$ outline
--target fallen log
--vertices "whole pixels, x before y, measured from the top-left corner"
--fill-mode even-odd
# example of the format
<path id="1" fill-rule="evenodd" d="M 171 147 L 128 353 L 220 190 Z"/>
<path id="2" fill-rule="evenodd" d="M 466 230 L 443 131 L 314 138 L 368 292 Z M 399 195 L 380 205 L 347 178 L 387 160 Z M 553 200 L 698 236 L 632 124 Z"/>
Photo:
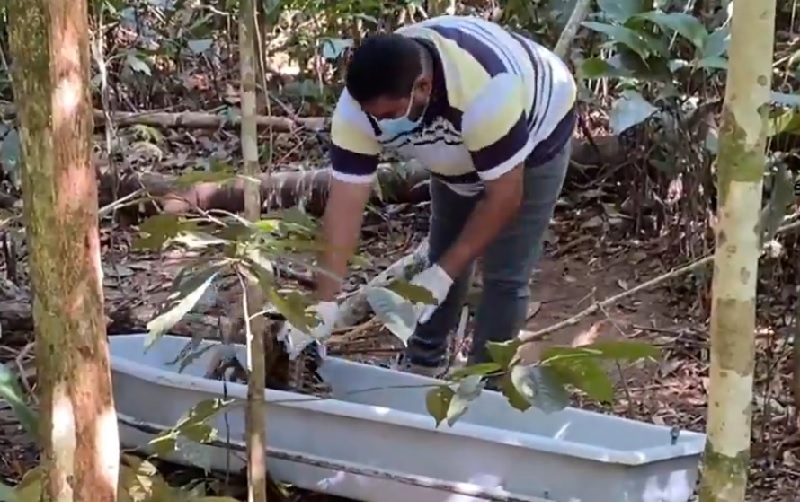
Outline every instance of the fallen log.
<path id="1" fill-rule="evenodd" d="M 124 197 L 142 189 L 157 200 L 164 207 L 160 210 L 168 214 L 182 214 L 198 208 L 203 210 L 218 209 L 233 212 L 243 211 L 243 190 L 244 180 L 238 179 L 223 183 L 213 182 L 202 182 L 189 186 L 180 186 L 176 176 L 153 172 L 135 173 L 123 175 L 117 191 L 118 197 Z M 301 203 L 312 214 L 319 215 L 323 210 L 331 178 L 329 169 L 264 173 L 261 177 L 261 194 L 264 207 L 270 209 L 287 208 Z M 430 175 L 419 162 L 409 161 L 404 163 L 383 165 L 378 171 L 378 184 L 380 189 L 375 191 L 372 203 L 417 203 L 429 200 L 429 193 L 426 181 Z M 597 165 L 603 163 L 625 161 L 616 137 L 606 136 L 591 143 L 578 137 L 574 141 L 572 160 L 578 166 Z M 105 206 L 113 203 L 112 194 L 113 179 L 109 173 L 101 177 L 100 188 L 100 203 Z M 147 213 L 153 214 L 157 208 L 152 207 Z"/>
<path id="2" fill-rule="evenodd" d="M 188 128 L 201 129 L 238 128 L 241 124 L 240 117 L 217 115 L 204 112 L 178 112 L 174 113 L 164 112 L 120 112 L 111 112 L 110 117 L 113 124 L 119 127 L 138 125 L 163 128 Z M 324 129 L 328 123 L 328 119 L 315 117 L 294 119 L 287 117 L 265 116 L 256 116 L 256 126 L 265 129 L 269 128 L 281 132 L 291 132 L 303 128 L 314 130 Z M 102 110 L 94 110 L 94 124 L 96 128 L 105 126 L 106 115 Z"/>
<path id="3" fill-rule="evenodd" d="M 216 209 L 236 213 L 243 211 L 243 187 L 246 180 L 239 178 L 224 182 L 201 182 L 185 186 L 181 185 L 177 176 L 153 172 L 135 172 L 122 176 L 117 190 L 118 198 L 124 197 L 143 189 L 161 208 L 148 203 L 144 207 L 144 213 L 185 214 L 199 209 L 204 210 Z M 292 207 L 296 205 L 302 206 L 309 214 L 320 215 L 324 209 L 331 178 L 329 168 L 305 171 L 285 171 L 273 173 L 265 173 L 260 176 L 262 204 L 266 210 Z M 373 194 L 373 203 L 419 203 L 430 199 L 427 182 L 430 173 L 418 163 L 411 161 L 398 166 L 384 166 L 379 169 L 377 186 Z M 105 206 L 113 203 L 113 178 L 109 173 L 100 178 L 100 204 Z"/>
<path id="4" fill-rule="evenodd" d="M 113 124 L 119 127 L 139 125 L 162 128 L 190 128 L 197 129 L 238 128 L 241 124 L 240 117 L 221 115 L 205 112 L 184 111 L 180 112 L 171 112 L 149 111 L 139 112 L 115 111 L 108 114 Z M 305 128 L 312 130 L 322 130 L 330 123 L 328 119 L 321 117 L 312 117 L 296 118 L 273 116 L 256 116 L 257 127 L 265 129 L 270 128 L 279 132 L 290 132 Z M 16 112 L 12 104 L 4 102 L 0 104 L 0 116 L 7 120 L 15 118 Z M 105 127 L 106 123 L 106 114 L 103 110 L 97 109 L 93 111 L 95 129 Z"/>

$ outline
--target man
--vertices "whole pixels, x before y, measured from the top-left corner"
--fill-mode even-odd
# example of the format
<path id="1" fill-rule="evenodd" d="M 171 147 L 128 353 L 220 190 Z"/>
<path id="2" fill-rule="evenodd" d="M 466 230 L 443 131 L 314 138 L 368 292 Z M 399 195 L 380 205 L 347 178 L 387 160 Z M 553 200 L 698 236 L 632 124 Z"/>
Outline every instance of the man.
<path id="1" fill-rule="evenodd" d="M 436 377 L 447 357 L 448 337 L 465 300 L 475 259 L 482 256 L 483 292 L 478 307 L 469 364 L 489 361 L 485 343 L 514 338 L 525 321 L 529 298 L 529 278 L 540 257 L 543 237 L 561 189 L 569 161 L 571 138 L 575 123 L 575 82 L 567 67 L 550 50 L 492 23 L 475 17 L 441 16 L 388 33 L 368 37 L 353 53 L 347 70 L 346 85 L 333 114 L 331 156 L 333 180 L 323 220 L 323 235 L 328 247 L 320 256 L 319 266 L 338 277 L 346 276 L 346 265 L 357 245 L 363 213 L 376 173 L 379 153 L 386 148 L 405 158 L 415 158 L 431 170 L 430 266 L 411 281 L 429 290 L 439 303 L 423 308 L 415 332 L 402 359 L 403 369 Z M 341 283 L 327 275 L 317 275 L 317 312 L 321 322 L 310 335 L 288 326 L 282 335 L 286 341 L 329 337 L 338 310 L 334 300 Z"/>

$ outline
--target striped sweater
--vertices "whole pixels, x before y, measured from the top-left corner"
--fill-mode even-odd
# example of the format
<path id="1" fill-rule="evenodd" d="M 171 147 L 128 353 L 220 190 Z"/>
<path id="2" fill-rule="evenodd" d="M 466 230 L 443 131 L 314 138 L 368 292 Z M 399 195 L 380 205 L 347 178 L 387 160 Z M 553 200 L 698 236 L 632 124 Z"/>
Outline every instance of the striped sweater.
<path id="1" fill-rule="evenodd" d="M 555 54 L 534 42 L 477 17 L 459 16 L 441 16 L 399 29 L 397 33 L 416 39 L 428 49 L 433 63 L 433 88 L 431 101 L 419 126 L 410 132 L 391 137 L 381 131 L 375 119 L 363 112 L 346 90 L 342 93 L 333 114 L 331 159 L 334 178 L 345 182 L 368 183 L 374 179 L 380 151 L 388 150 L 405 159 L 416 158 L 457 193 L 468 197 L 479 193 L 483 182 L 496 179 L 528 159 L 528 166 L 545 163 L 570 140 L 575 122 L 574 105 L 576 94 L 575 82 L 568 68 Z"/>

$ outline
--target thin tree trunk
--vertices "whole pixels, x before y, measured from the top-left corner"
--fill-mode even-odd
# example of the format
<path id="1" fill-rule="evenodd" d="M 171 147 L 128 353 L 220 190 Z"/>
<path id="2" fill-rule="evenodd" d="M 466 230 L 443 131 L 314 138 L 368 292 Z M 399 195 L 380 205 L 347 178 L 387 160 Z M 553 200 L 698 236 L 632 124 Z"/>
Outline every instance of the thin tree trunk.
<path id="1" fill-rule="evenodd" d="M 116 501 L 119 468 L 119 437 L 111 387 L 108 345 L 105 333 L 95 172 L 91 162 L 92 107 L 89 83 L 90 64 L 86 0 L 10 0 L 9 7 L 9 35 L 13 66 L 14 95 L 18 105 L 23 157 L 23 194 L 29 246 L 38 378 L 41 386 L 41 430 L 42 462 L 47 474 L 45 492 L 49 501 Z"/>
<path id="2" fill-rule="evenodd" d="M 264 297 L 257 278 L 252 273 L 247 274 L 245 302 L 245 322 L 247 353 L 248 385 L 246 416 L 246 436 L 248 464 L 248 502 L 267 502 L 265 415 L 264 391 L 265 387 L 265 338 L 269 336 L 266 327 L 266 319 L 258 313 L 263 309 Z M 241 133 L 245 176 L 249 178 L 244 186 L 244 216 L 252 221 L 259 221 L 261 213 L 261 200 L 259 176 L 261 172 L 258 155 L 258 134 L 256 120 L 256 59 L 254 54 L 256 35 L 256 25 L 255 6 L 253 0 L 245 0 L 240 3 L 239 41 L 241 76 L 242 122 Z"/>
<path id="3" fill-rule="evenodd" d="M 734 3 L 726 93 L 723 109 L 718 161 L 718 217 L 710 333 L 711 352 L 709 373 L 708 434 L 700 492 L 700 502 L 737 502 L 745 500 L 750 454 L 756 287 L 761 234 L 759 224 L 763 175 L 765 167 L 767 120 L 774 38 L 775 0 L 741 0 Z"/>

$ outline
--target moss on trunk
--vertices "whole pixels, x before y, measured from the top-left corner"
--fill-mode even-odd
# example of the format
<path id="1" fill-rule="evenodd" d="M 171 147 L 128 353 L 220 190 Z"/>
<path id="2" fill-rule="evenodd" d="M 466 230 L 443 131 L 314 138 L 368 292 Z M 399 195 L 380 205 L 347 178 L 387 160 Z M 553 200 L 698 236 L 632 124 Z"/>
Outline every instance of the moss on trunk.
<path id="1" fill-rule="evenodd" d="M 708 402 L 708 435 L 700 491 L 700 502 L 739 502 L 745 500 L 750 454 L 751 426 L 751 402 L 754 362 L 755 300 L 761 236 L 760 217 L 762 182 L 765 165 L 767 117 L 774 35 L 775 0 L 744 0 L 735 4 L 729 53 L 729 67 L 717 164 L 718 174 L 718 220 L 710 333 L 711 349 Z"/>
<path id="2" fill-rule="evenodd" d="M 29 246 L 38 375 L 42 410 L 40 437 L 43 450 L 42 461 L 47 473 L 46 492 L 49 500 L 102 502 L 116 500 L 119 464 L 119 440 L 111 390 L 108 347 L 105 331 L 97 208 L 97 187 L 91 161 L 92 104 L 89 85 L 90 69 L 87 6 L 85 0 L 9 0 L 9 41 L 14 64 L 13 80 L 23 154 L 23 194 Z"/>

